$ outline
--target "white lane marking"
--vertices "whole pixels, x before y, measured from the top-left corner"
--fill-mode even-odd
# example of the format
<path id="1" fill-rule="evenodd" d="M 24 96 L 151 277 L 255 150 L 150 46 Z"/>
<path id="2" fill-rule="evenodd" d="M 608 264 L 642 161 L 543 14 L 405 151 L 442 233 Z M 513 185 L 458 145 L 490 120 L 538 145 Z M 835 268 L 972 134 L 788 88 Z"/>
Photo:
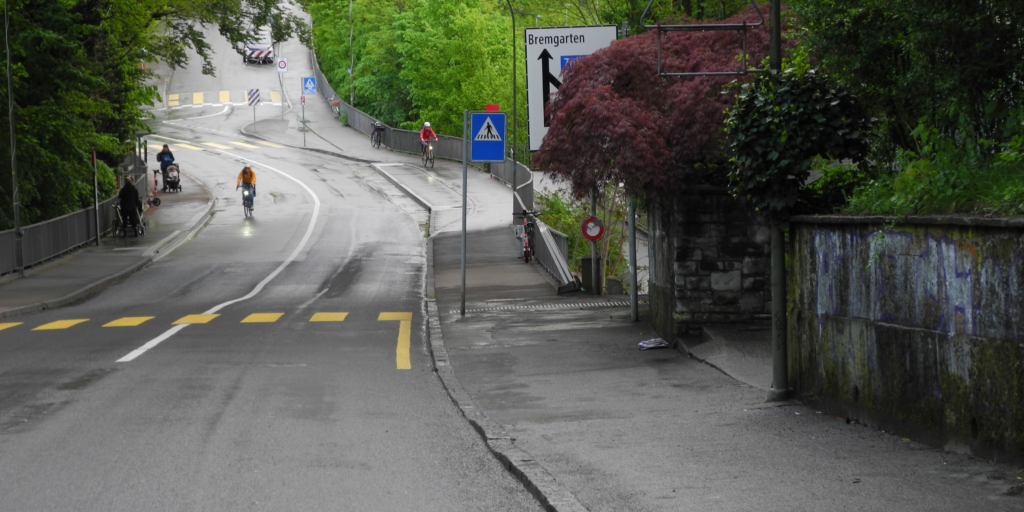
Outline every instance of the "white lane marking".
<path id="1" fill-rule="evenodd" d="M 272 280 L 283 271 L 285 267 L 295 260 L 305 247 L 314 231 L 318 217 L 321 204 L 319 198 L 307 185 L 290 175 L 273 167 L 239 155 L 222 150 L 213 150 L 232 157 L 247 161 L 277 173 L 295 182 L 305 189 L 314 200 L 314 209 L 305 234 L 293 253 L 272 272 L 259 283 L 245 296 L 222 303 L 208 310 L 202 314 L 212 314 L 230 305 L 252 298 L 257 294 Z M 130 362 L 144 353 L 172 336 L 188 325 L 184 324 L 175 326 L 115 362 Z M 180 143 L 188 143 L 186 141 L 163 136 L 150 136 Z"/>
<path id="2" fill-rule="evenodd" d="M 218 113 L 200 116 L 186 118 L 183 120 L 189 120 L 206 118 L 210 117 L 219 116 L 224 114 L 230 111 L 231 106 L 224 106 L 224 109 Z M 212 106 L 222 106 L 218 104 Z"/>

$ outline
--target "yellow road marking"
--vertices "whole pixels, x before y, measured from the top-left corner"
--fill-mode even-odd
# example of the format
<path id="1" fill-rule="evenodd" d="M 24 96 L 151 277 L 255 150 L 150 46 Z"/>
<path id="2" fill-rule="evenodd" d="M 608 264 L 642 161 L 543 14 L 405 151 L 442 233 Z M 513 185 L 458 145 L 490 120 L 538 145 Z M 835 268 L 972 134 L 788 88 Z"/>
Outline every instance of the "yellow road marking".
<path id="1" fill-rule="evenodd" d="M 309 322 L 341 322 L 345 320 L 348 314 L 347 312 L 317 312 L 310 318 Z"/>
<path id="2" fill-rule="evenodd" d="M 410 354 L 411 325 L 412 317 L 412 312 L 381 312 L 377 321 L 399 321 L 400 323 L 396 353 L 396 369 L 411 369 Z"/>
<path id="3" fill-rule="evenodd" d="M 217 314 L 195 314 L 191 315 L 187 315 L 172 323 L 172 325 L 189 324 L 205 324 L 221 315 Z"/>
<path id="4" fill-rule="evenodd" d="M 251 314 L 241 321 L 241 323 L 273 323 L 277 321 L 284 313 L 257 313 L 255 314 Z"/>
<path id="5" fill-rule="evenodd" d="M 244 104 L 248 104 L 248 92 L 247 90 L 243 90 L 241 95 L 242 99 L 241 103 Z"/>
<path id="6" fill-rule="evenodd" d="M 88 321 L 88 319 L 73 319 L 71 320 L 62 320 L 49 323 L 43 325 L 35 328 L 32 330 L 53 330 L 66 329 L 75 325 Z"/>
<path id="7" fill-rule="evenodd" d="M 197 93 L 193 93 L 193 105 L 200 105 L 204 103 L 204 93 L 200 92 L 195 92 Z"/>
<path id="8" fill-rule="evenodd" d="M 202 151 L 202 148 L 195 146 L 187 144 L 180 143 L 175 145 L 175 147 L 177 147 L 192 150 L 197 150 Z"/>
<path id="9" fill-rule="evenodd" d="M 234 141 L 230 141 L 230 143 L 239 146 L 243 147 L 248 148 L 258 149 L 260 147 L 242 142 Z"/>
<path id="10" fill-rule="evenodd" d="M 179 94 L 169 94 L 168 96 L 168 100 L 171 101 L 178 101 L 179 99 Z"/>
<path id="11" fill-rule="evenodd" d="M 179 100 L 169 100 L 168 102 L 168 106 L 173 106 L 171 107 L 178 106 L 179 106 Z"/>
<path id="12" fill-rule="evenodd" d="M 211 143 L 207 142 L 208 143 L 201 143 L 204 145 L 212 147 L 219 149 L 233 149 L 230 147 L 215 143 Z"/>
<path id="13" fill-rule="evenodd" d="M 275 103 L 279 103 L 282 101 L 281 98 L 281 93 L 278 91 L 270 91 L 269 94 L 270 94 L 271 102 Z"/>
<path id="14" fill-rule="evenodd" d="M 260 144 L 262 144 L 270 147 L 279 148 L 283 148 L 284 146 L 276 144 L 271 142 L 263 141 L 256 141 Z"/>
<path id="15" fill-rule="evenodd" d="M 14 322 L 12 323 L 0 323 L 0 331 L 10 328 L 18 326 L 23 324 L 23 322 Z"/>
<path id="16" fill-rule="evenodd" d="M 219 102 L 224 103 L 230 102 L 230 92 L 228 91 L 219 91 Z"/>
<path id="17" fill-rule="evenodd" d="M 137 326 L 156 317 L 148 316 L 143 317 L 125 317 L 109 322 L 101 327 L 122 327 Z"/>

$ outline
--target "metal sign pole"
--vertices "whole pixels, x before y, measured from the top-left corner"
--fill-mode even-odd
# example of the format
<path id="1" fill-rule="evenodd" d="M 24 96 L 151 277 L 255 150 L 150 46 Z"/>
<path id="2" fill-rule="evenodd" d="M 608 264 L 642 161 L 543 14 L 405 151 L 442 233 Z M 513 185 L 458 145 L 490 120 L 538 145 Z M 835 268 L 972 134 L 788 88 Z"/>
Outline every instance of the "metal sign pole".
<path id="1" fill-rule="evenodd" d="M 599 296 L 601 288 L 599 282 L 599 271 L 597 242 L 596 240 L 591 242 L 591 274 L 592 280 L 591 284 L 592 288 L 592 293 Z M 596 217 L 597 209 L 597 204 L 596 189 L 591 192 L 591 200 L 590 211 L 591 217 Z"/>
<path id="2" fill-rule="evenodd" d="M 304 113 L 304 108 L 305 102 L 303 98 L 302 105 L 302 118 L 304 122 L 303 123 L 303 145 L 305 148 L 306 144 L 306 130 L 305 121 L 306 119 Z"/>
<path id="3" fill-rule="evenodd" d="M 462 151 L 463 155 L 462 209 L 462 237 L 461 260 L 461 316 L 465 317 L 466 285 L 466 263 L 467 241 L 467 191 L 468 169 L 468 137 L 469 115 L 468 110 L 464 110 Z"/>
<path id="4" fill-rule="evenodd" d="M 627 210 L 629 247 L 630 283 L 630 293 L 631 319 L 637 322 L 639 318 L 638 311 L 638 299 L 637 258 L 636 219 L 635 204 L 632 198 L 629 198 Z"/>

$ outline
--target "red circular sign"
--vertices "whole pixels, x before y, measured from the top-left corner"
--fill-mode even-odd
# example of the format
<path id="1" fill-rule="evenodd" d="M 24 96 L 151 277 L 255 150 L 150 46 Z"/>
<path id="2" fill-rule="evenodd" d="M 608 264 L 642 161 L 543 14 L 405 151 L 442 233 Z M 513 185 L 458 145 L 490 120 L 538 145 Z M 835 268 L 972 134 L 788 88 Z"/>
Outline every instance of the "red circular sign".
<path id="1" fill-rule="evenodd" d="M 300 99 L 301 104 L 304 105 L 305 103 L 305 96 L 301 96 Z"/>
<path id="2" fill-rule="evenodd" d="M 602 237 L 604 230 L 602 222 L 597 217 L 591 217 L 584 220 L 581 225 L 581 230 L 584 237 L 591 241 L 596 241 Z"/>

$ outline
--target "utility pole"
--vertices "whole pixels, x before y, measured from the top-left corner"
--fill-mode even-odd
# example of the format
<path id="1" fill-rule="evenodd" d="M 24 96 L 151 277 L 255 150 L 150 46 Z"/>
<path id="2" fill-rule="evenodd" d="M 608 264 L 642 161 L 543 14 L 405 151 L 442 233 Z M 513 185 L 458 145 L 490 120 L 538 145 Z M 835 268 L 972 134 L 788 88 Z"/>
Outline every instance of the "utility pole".
<path id="1" fill-rule="evenodd" d="M 511 5 L 510 0 L 506 0 L 509 9 L 512 22 L 512 93 L 512 135 L 511 156 L 513 168 L 512 172 L 513 214 L 515 214 L 518 206 L 516 202 L 517 192 L 517 176 L 518 166 L 516 158 L 517 126 L 517 111 L 516 107 L 517 89 L 516 69 L 517 65 L 516 54 L 516 39 L 515 14 Z"/>
<path id="2" fill-rule="evenodd" d="M 16 161 L 16 126 L 14 114 L 14 94 L 11 65 L 11 54 L 9 42 L 9 22 L 8 1 L 4 1 L 6 63 L 7 67 L 7 83 L 9 119 L 12 180 L 12 206 L 15 237 L 14 250 L 14 264 L 19 276 L 24 277 L 23 252 L 22 248 L 23 242 L 23 235 L 20 224 L 19 199 L 19 188 Z"/>
<path id="3" fill-rule="evenodd" d="M 353 4 L 351 0 L 349 2 L 350 37 L 349 41 L 350 51 L 350 65 L 349 69 L 350 83 L 350 100 L 349 104 L 354 107 L 354 59 L 353 36 Z"/>
<path id="4" fill-rule="evenodd" d="M 787 360 L 787 341 L 785 264 L 784 235 L 777 215 L 770 218 L 771 242 L 771 291 L 772 327 L 773 381 L 767 397 L 767 401 L 782 401 L 787 399 L 789 394 Z M 771 0 L 769 21 L 770 49 L 769 66 L 773 81 L 781 71 L 781 27 L 780 0 Z"/>

